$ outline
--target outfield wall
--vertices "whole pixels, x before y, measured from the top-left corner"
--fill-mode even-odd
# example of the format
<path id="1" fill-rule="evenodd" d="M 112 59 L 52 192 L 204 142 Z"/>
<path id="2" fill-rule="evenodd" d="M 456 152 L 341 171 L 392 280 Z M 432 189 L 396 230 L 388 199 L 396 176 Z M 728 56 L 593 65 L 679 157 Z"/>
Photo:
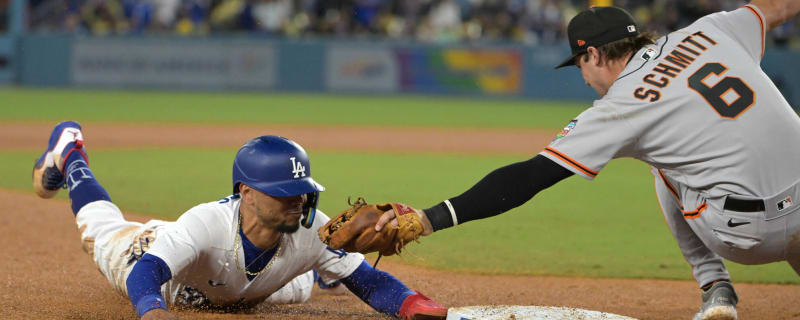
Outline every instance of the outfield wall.
<path id="1" fill-rule="evenodd" d="M 583 81 L 576 69 L 554 70 L 553 66 L 568 55 L 568 48 L 561 46 L 521 46 L 517 45 L 465 46 L 461 45 L 447 46 L 381 41 L 305 40 L 281 40 L 251 38 L 113 37 L 79 37 L 60 35 L 25 35 L 10 50 L 15 50 L 14 68 L 15 82 L 24 85 L 38 86 L 128 88 L 166 88 L 212 90 L 263 90 L 341 92 L 345 93 L 432 94 L 549 99 L 591 99 L 597 96 Z M 765 70 L 781 87 L 790 101 L 800 94 L 800 65 L 794 62 L 800 60 L 800 53 L 769 49 L 762 64 Z"/>
<path id="2" fill-rule="evenodd" d="M 15 47 L 16 42 L 13 37 L 5 35 L 0 35 L 0 83 L 5 83 L 13 81 L 15 75 L 13 72 L 15 69 L 14 65 Z"/>

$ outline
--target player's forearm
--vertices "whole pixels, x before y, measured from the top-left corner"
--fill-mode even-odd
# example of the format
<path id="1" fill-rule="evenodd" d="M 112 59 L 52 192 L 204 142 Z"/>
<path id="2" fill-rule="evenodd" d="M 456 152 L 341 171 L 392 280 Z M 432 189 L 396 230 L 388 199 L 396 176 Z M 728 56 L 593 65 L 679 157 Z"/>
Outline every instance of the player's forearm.
<path id="1" fill-rule="evenodd" d="M 136 310 L 139 317 L 143 317 L 152 310 L 157 309 L 167 310 L 166 303 L 161 294 L 160 286 L 171 278 L 171 273 L 169 268 L 164 261 L 157 257 L 146 253 L 134 266 L 126 281 L 127 292 L 132 304 Z"/>
<path id="2" fill-rule="evenodd" d="M 159 293 L 154 295 L 149 295 L 141 298 L 138 303 L 134 306 L 136 309 L 139 316 L 142 320 L 159 319 L 170 319 L 170 315 L 171 316 L 166 308 L 166 305 L 163 298 Z"/>
<path id="3" fill-rule="evenodd" d="M 750 4 L 757 6 L 761 11 L 767 23 L 767 31 L 779 26 L 796 16 L 800 10 L 800 1 L 794 0 L 753 0 Z"/>
<path id="4" fill-rule="evenodd" d="M 353 293 L 370 306 L 377 311 L 392 316 L 396 316 L 399 311 L 403 301 L 410 295 L 415 293 L 406 287 L 403 283 L 388 273 L 373 268 L 363 260 L 361 264 L 349 277 L 341 279 L 342 283 Z"/>
<path id="5" fill-rule="evenodd" d="M 537 193 L 572 175 L 573 173 L 541 155 L 526 161 L 516 163 L 494 170 L 466 192 L 428 209 L 424 210 L 434 229 L 439 230 L 469 221 L 494 216 L 512 209 L 521 205 L 533 198 Z"/>

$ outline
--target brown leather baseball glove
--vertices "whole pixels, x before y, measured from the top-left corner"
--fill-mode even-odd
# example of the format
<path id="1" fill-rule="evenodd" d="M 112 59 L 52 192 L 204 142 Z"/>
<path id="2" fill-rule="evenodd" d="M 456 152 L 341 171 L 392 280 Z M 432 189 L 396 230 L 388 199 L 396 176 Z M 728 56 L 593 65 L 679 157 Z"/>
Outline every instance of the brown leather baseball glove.
<path id="1" fill-rule="evenodd" d="M 351 204 L 348 198 L 348 203 L 352 207 L 345 210 L 338 216 L 327 223 L 318 230 L 318 234 L 322 242 L 332 249 L 344 249 L 345 251 L 365 253 L 378 252 L 383 255 L 389 256 L 400 252 L 407 243 L 419 238 L 423 231 L 423 227 L 417 214 L 411 207 L 398 203 L 386 203 L 374 205 L 367 204 L 363 198 L 359 197 L 356 202 Z M 395 211 L 398 222 L 397 226 L 388 223 L 377 233 L 374 228 L 376 223 L 383 213 L 392 209 Z"/>

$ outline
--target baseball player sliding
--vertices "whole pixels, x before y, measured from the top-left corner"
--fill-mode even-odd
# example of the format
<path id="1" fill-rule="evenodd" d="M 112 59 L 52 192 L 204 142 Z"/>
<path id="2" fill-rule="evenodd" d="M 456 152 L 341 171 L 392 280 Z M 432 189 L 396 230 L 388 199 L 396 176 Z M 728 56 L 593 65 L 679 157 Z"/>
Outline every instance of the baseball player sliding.
<path id="1" fill-rule="evenodd" d="M 667 222 L 703 293 L 701 307 L 694 319 L 736 319 L 737 297 L 721 257 L 744 264 L 761 264 L 785 260 L 800 274 L 800 167 L 800 149 L 785 146 L 800 146 L 800 119 L 759 66 L 764 50 L 764 34 L 800 12 L 800 1 L 784 0 L 772 1 L 757 0 L 732 12 L 720 12 L 703 17 L 687 27 L 658 38 L 641 32 L 630 13 L 615 7 L 594 7 L 580 13 L 569 22 L 568 36 L 573 54 L 557 67 L 574 65 L 579 68 L 585 81 L 602 97 L 570 123 L 545 149 L 532 159 L 496 169 L 463 194 L 411 215 L 423 223 L 417 235 L 424 235 L 473 220 L 497 215 L 525 203 L 539 192 L 574 174 L 592 181 L 611 159 L 625 157 L 636 158 L 651 165 L 658 198 Z M 387 210 L 368 233 L 399 227 L 394 210 Z M 348 242 L 347 237 L 324 235 L 337 245 Z M 407 210 L 401 210 L 399 226 L 407 225 Z"/>
<path id="2" fill-rule="evenodd" d="M 141 319 L 172 319 L 166 305 L 220 309 L 235 309 L 251 307 L 259 303 L 300 303 L 308 300 L 315 281 L 330 284 L 340 281 L 351 291 L 378 312 L 404 319 L 444 319 L 448 310 L 428 298 L 409 289 L 392 275 L 372 268 L 364 260 L 363 255 L 328 248 L 316 237 L 316 230 L 330 219 L 316 209 L 320 192 L 325 189 L 313 179 L 307 154 L 297 143 L 281 137 L 264 136 L 253 139 L 243 145 L 233 161 L 233 195 L 218 201 L 198 205 L 186 212 L 175 222 L 152 220 L 144 224 L 127 221 L 91 172 L 80 125 L 69 121 L 58 124 L 51 135 L 47 149 L 36 163 L 33 172 L 34 190 L 43 198 L 52 198 L 65 183 L 84 247 L 113 288 L 128 296 Z"/>

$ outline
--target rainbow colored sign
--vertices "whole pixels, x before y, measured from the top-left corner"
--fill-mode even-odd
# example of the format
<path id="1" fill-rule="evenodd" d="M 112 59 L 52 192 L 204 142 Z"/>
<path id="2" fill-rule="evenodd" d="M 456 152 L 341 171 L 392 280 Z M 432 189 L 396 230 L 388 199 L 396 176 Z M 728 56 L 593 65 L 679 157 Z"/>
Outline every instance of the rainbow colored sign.
<path id="1" fill-rule="evenodd" d="M 521 54 L 518 50 L 510 49 L 394 49 L 400 68 L 400 84 L 403 91 L 418 92 L 470 92 L 506 95 L 507 94 L 519 94 L 521 89 L 522 69 Z"/>

